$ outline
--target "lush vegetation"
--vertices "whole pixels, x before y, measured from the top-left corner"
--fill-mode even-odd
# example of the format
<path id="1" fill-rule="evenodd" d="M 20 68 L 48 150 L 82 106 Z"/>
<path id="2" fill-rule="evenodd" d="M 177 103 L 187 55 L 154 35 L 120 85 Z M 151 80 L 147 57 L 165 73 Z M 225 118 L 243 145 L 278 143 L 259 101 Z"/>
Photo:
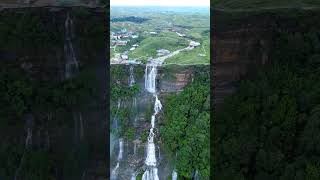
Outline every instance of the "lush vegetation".
<path id="1" fill-rule="evenodd" d="M 83 104 L 95 96 L 95 79 L 90 72 L 83 72 L 76 78 L 59 83 L 34 81 L 30 78 L 25 73 L 13 68 L 4 68 L 0 75 L 0 99 L 1 103 L 0 118 L 0 134 L 2 138 L 2 142 L 0 148 L 0 158 L 1 162 L 0 169 L 0 177 L 4 179 L 12 178 L 19 166 L 20 168 L 19 175 L 27 179 L 39 180 L 44 179 L 53 179 L 54 175 L 52 172 L 53 168 L 58 166 L 61 162 L 59 158 L 70 155 L 60 155 L 56 157 L 46 148 L 34 145 L 31 149 L 25 149 L 24 145 L 21 141 L 21 135 L 24 136 L 26 119 L 26 115 L 32 114 L 35 119 L 33 123 L 35 124 L 33 128 L 34 132 L 43 130 L 43 128 L 53 128 L 57 126 L 63 128 L 69 124 L 71 120 L 68 116 L 64 117 L 59 116 L 50 120 L 45 116 L 50 112 L 57 114 L 66 114 L 76 106 Z M 65 174 L 66 169 L 59 167 Z M 71 167 L 74 168 L 79 165 Z"/>
<path id="2" fill-rule="evenodd" d="M 46 17 L 47 12 L 41 11 L 34 12 L 30 11 L 27 11 L 19 13 L 14 13 L 10 11 L 5 11 L 0 14 L 0 46 L 2 50 L 11 50 L 22 51 L 27 49 L 34 53 L 34 51 L 40 48 L 45 48 L 50 49 L 49 47 L 55 46 L 63 44 L 63 26 L 59 25 L 56 23 L 51 23 L 41 18 L 40 13 Z M 29 49 L 32 47 L 32 50 Z"/>
<path id="3" fill-rule="evenodd" d="M 91 131 L 90 127 L 84 127 L 86 133 L 79 143 L 72 130 L 77 128 L 74 122 L 74 113 L 80 111 L 84 114 L 91 110 L 98 104 L 97 99 L 97 80 L 96 73 L 92 59 L 96 57 L 100 49 L 105 49 L 104 41 L 101 37 L 104 32 L 104 25 L 96 21 L 86 20 L 90 17 L 94 17 L 93 12 L 83 8 L 69 10 L 74 22 L 75 38 L 73 42 L 77 57 L 80 63 L 80 73 L 72 79 L 61 81 L 59 66 L 63 72 L 63 51 L 65 11 L 50 12 L 45 8 L 29 8 L 20 10 L 4 9 L 0 15 L 0 50 L 1 54 L 0 89 L 0 135 L 1 139 L 0 150 L 0 179 L 13 179 L 15 174 L 22 179 L 30 180 L 73 179 L 79 179 L 85 165 L 89 159 L 87 155 L 91 152 L 88 151 L 90 142 L 86 141 Z M 31 127 L 32 131 L 32 145 L 26 149 L 25 143 L 27 127 Z M 85 66 L 89 58 L 91 65 Z"/>
<path id="4" fill-rule="evenodd" d="M 189 44 L 189 40 L 193 40 L 201 43 L 203 45 L 189 52 L 183 52 L 177 55 L 172 58 L 168 59 L 168 64 L 180 64 L 184 65 L 197 64 L 209 64 L 210 54 L 209 41 L 210 21 L 209 10 L 205 8 L 181 8 L 176 7 L 172 8 L 164 8 L 142 7 L 126 8 L 125 10 L 120 7 L 113 7 L 111 10 L 111 26 L 110 28 L 112 32 L 117 32 L 123 29 L 127 29 L 128 31 L 132 31 L 139 35 L 139 40 L 128 38 L 124 38 L 124 40 L 130 40 L 127 46 L 117 46 L 115 51 L 111 50 L 111 57 L 114 57 L 114 53 L 121 53 L 128 51 L 129 59 L 137 59 L 145 62 L 150 56 L 155 58 L 159 49 L 165 49 L 173 51 L 187 47 Z M 138 18 L 149 19 L 140 23 L 136 23 L 128 21 L 120 22 L 113 21 L 113 19 L 124 19 L 138 15 Z M 132 47 L 130 46 L 136 43 L 140 45 L 133 52 L 128 50 Z M 187 35 L 184 37 L 180 37 L 176 32 Z M 156 35 L 148 34 L 152 31 L 159 33 Z"/>
<path id="5" fill-rule="evenodd" d="M 315 180 L 320 178 L 320 159 L 319 150 L 320 134 L 319 123 L 320 113 L 319 109 L 320 105 L 320 33 L 312 30 L 304 33 L 283 33 L 279 34 L 273 50 L 270 64 L 249 75 L 249 79 L 240 82 L 237 92 L 227 99 L 215 118 L 212 142 L 214 143 L 213 156 L 213 173 L 214 179 L 242 180 L 246 179 L 253 180 L 276 179 L 283 180 L 302 179 Z"/>
<path id="6" fill-rule="evenodd" d="M 116 134 L 121 137 L 131 140 L 133 140 L 135 136 L 135 129 L 128 126 L 137 112 L 136 111 L 136 107 L 131 106 L 134 97 L 141 92 L 140 88 L 138 84 L 134 84 L 133 86 L 128 86 L 128 81 L 129 73 L 130 72 L 126 72 L 126 66 L 112 66 L 111 69 L 111 107 L 110 106 L 111 113 L 111 117 L 119 119 L 118 120 L 119 125 L 117 129 L 111 129 L 112 133 Z M 141 73 L 141 69 L 138 67 L 134 67 L 135 71 L 134 72 L 135 76 Z M 118 110 L 118 102 L 119 100 L 124 104 Z M 110 123 L 114 123 L 111 120 Z M 127 68 L 128 71 L 130 70 Z"/>
<path id="7" fill-rule="evenodd" d="M 130 58 L 143 60 L 145 63 L 148 58 L 148 57 L 152 57 L 156 58 L 157 50 L 162 49 L 166 49 L 172 51 L 173 51 L 187 47 L 189 43 L 186 39 L 180 37 L 176 34 L 172 32 L 165 31 L 155 36 L 149 35 L 145 35 L 145 37 L 139 44 L 140 46 L 136 49 L 135 50 L 130 52 L 129 55 Z"/>
<path id="8" fill-rule="evenodd" d="M 174 163 L 180 178 L 186 178 L 191 179 L 191 178 L 197 169 L 202 179 L 209 179 L 209 173 L 210 169 L 209 154 L 210 115 L 209 111 L 210 107 L 209 75 L 209 71 L 200 71 L 195 73 L 194 81 L 189 84 L 181 93 L 172 95 L 165 100 L 163 123 L 160 130 L 161 137 L 167 149 L 171 152 L 174 159 Z"/>

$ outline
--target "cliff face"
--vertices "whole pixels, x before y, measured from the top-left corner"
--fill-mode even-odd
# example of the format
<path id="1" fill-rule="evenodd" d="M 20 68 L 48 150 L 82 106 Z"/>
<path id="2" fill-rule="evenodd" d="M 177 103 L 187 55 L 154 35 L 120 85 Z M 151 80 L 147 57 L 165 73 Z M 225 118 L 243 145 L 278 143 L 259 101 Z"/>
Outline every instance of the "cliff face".
<path id="1" fill-rule="evenodd" d="M 123 139 L 124 143 L 123 148 L 123 158 L 119 168 L 117 171 L 118 175 L 121 179 L 129 179 L 134 172 L 139 177 L 144 171 L 144 163 L 146 155 L 146 148 L 147 136 L 149 133 L 151 116 L 153 112 L 154 104 L 154 96 L 145 90 L 145 65 L 140 65 L 111 65 L 111 81 L 115 84 L 121 84 L 121 89 L 129 89 L 130 75 L 134 80 L 134 84 L 139 87 L 139 91 L 135 96 L 128 95 L 130 96 L 119 95 L 111 99 L 111 129 L 112 134 L 118 130 L 122 132 L 119 136 Z M 159 93 L 158 94 L 159 100 L 165 109 L 166 97 L 173 94 L 178 93 L 184 89 L 186 85 L 190 83 L 197 72 L 209 71 L 209 66 L 186 66 L 170 65 L 157 68 L 157 72 L 156 85 Z M 156 150 L 156 156 L 158 163 L 158 173 L 160 179 L 170 179 L 173 168 L 169 158 L 165 152 L 168 152 L 164 148 L 161 138 L 161 134 L 159 134 L 160 126 L 163 125 L 161 118 L 163 110 L 161 111 L 158 116 L 155 123 L 156 128 L 155 132 Z M 114 137 L 111 140 L 111 168 L 111 172 L 116 166 L 119 150 L 119 137 L 110 136 Z M 132 129 L 133 134 L 132 137 L 128 136 L 129 129 Z M 128 114 L 128 117 L 117 117 L 122 114 Z M 111 84 L 111 89 L 115 89 L 116 85 Z M 131 113 L 121 113 L 129 111 Z M 116 94 L 116 89 L 113 94 Z M 122 131 L 128 131 L 123 133 Z"/>
<path id="2" fill-rule="evenodd" d="M 272 46 L 276 39 L 279 33 L 293 33 L 298 31 L 302 32 L 312 28 L 312 20 L 315 20 L 319 12 L 310 10 L 286 9 L 279 10 L 251 11 L 214 11 L 213 18 L 213 24 L 212 49 L 213 55 L 212 66 L 214 70 L 212 83 L 214 96 L 213 102 L 218 109 L 224 98 L 232 93 L 235 89 L 235 82 L 245 77 L 247 73 L 259 66 L 267 64 L 273 51 Z"/>
<path id="3" fill-rule="evenodd" d="M 107 177 L 106 166 L 106 156 L 107 146 L 106 142 L 108 125 L 107 120 L 107 103 L 106 96 L 108 79 L 107 74 L 106 52 L 107 46 L 104 39 L 106 34 L 105 24 L 107 16 L 105 9 L 99 8 L 88 8 L 74 7 L 70 8 L 56 7 L 48 7 L 44 8 L 26 8 L 2 9 L 0 15 L 0 50 L 1 66 L 5 77 L 13 77 L 12 84 L 6 79 L 2 79 L 1 83 L 5 83 L 8 88 L 0 96 L 5 96 L 7 92 L 11 98 L 16 89 L 9 89 L 19 76 L 27 80 L 28 89 L 32 95 L 26 99 L 20 95 L 15 96 L 25 105 L 22 111 L 22 118 L 15 112 L 9 117 L 1 117 L 1 121 L 9 118 L 15 125 L 1 125 L 2 132 L 0 136 L 7 140 L 2 141 L 1 152 L 6 153 L 5 147 L 10 147 L 18 149 L 13 156 L 17 157 L 17 161 L 12 161 L 10 155 L 3 164 L 7 171 L 0 171 L 0 179 L 30 179 L 40 166 L 45 166 L 39 172 L 39 178 L 46 179 L 98 179 Z M 71 79 L 66 77 L 66 71 L 68 71 L 68 60 L 66 48 L 70 49 L 67 38 L 71 39 L 71 48 L 75 58 L 77 71 Z M 70 28 L 70 37 L 67 37 L 67 21 L 68 15 L 71 20 L 69 24 Z M 44 163 L 45 160 L 33 159 L 40 154 L 51 163 Z M 28 160 L 34 163 L 28 165 Z M 1 107 L 6 105 L 2 101 Z"/>

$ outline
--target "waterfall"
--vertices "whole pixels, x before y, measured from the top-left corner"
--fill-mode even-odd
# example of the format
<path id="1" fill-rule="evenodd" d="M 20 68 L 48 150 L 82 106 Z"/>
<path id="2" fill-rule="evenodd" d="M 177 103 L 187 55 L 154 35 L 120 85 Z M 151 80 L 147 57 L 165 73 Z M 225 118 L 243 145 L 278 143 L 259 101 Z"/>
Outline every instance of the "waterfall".
<path id="1" fill-rule="evenodd" d="M 160 146 L 158 146 L 158 159 L 161 159 Z"/>
<path id="2" fill-rule="evenodd" d="M 156 69 L 157 65 L 155 64 L 147 64 L 145 70 L 145 89 L 149 92 L 155 94 L 156 92 L 156 83 L 157 67 Z"/>
<path id="3" fill-rule="evenodd" d="M 65 69 L 65 78 L 68 79 L 72 77 L 77 73 L 79 72 L 79 67 L 78 63 L 74 50 L 73 46 L 72 41 L 74 37 L 73 30 L 73 22 L 71 18 L 70 17 L 69 12 L 65 21 L 65 32 L 64 51 L 66 60 Z"/>
<path id="4" fill-rule="evenodd" d="M 122 160 L 123 154 L 123 139 L 119 139 L 119 152 L 117 160 L 119 161 Z"/>
<path id="5" fill-rule="evenodd" d="M 134 66 L 130 66 L 130 72 L 129 81 L 129 85 L 130 87 L 134 85 L 135 81 L 134 76 Z"/>
<path id="6" fill-rule="evenodd" d="M 156 116 L 162 108 L 162 105 L 156 93 L 156 83 L 157 69 L 157 65 L 155 64 L 148 64 L 146 65 L 145 74 L 145 88 L 148 92 L 152 93 L 155 98 L 154 110 L 154 114 L 151 117 L 151 127 L 149 133 L 147 145 L 147 156 L 145 162 L 147 166 L 147 168 L 142 177 L 143 180 L 159 180 L 158 173 L 157 165 L 156 152 L 154 140 L 154 131 L 153 131 L 155 127 Z"/>
<path id="7" fill-rule="evenodd" d="M 173 169 L 172 176 L 172 180 L 177 180 L 178 175 L 176 171 L 174 170 Z"/>
<path id="8" fill-rule="evenodd" d="M 133 97 L 133 101 L 132 106 L 135 107 L 137 106 L 137 101 L 136 97 Z"/>
<path id="9" fill-rule="evenodd" d="M 112 170 L 111 174 L 111 178 L 109 179 L 113 180 L 116 180 L 117 178 L 117 171 L 120 165 L 120 161 L 122 160 L 123 154 L 123 139 L 120 138 L 119 141 L 119 152 L 118 154 L 116 167 Z"/>
<path id="10" fill-rule="evenodd" d="M 137 145 L 136 141 L 132 142 L 134 143 L 134 155 L 136 155 Z"/>
<path id="11" fill-rule="evenodd" d="M 82 114 L 83 113 L 79 112 L 79 117 L 80 131 L 80 138 L 82 141 L 84 134 L 84 128 L 83 123 Z"/>
<path id="12" fill-rule="evenodd" d="M 25 141 L 25 148 L 28 149 L 29 149 L 32 143 L 32 130 L 29 126 L 27 129 L 27 135 Z"/>
<path id="13" fill-rule="evenodd" d="M 122 100 L 118 99 L 117 104 L 117 109 L 113 119 L 114 127 L 117 131 L 118 128 L 118 119 L 117 115 L 119 110 L 121 106 L 121 101 Z"/>
<path id="14" fill-rule="evenodd" d="M 194 180 L 199 180 L 200 179 L 198 170 L 196 170 L 193 177 Z"/>
<path id="15" fill-rule="evenodd" d="M 133 172 L 130 180 L 136 180 L 137 173 L 136 175 L 135 171 L 134 174 Z"/>
<path id="16" fill-rule="evenodd" d="M 134 71 L 134 67 L 132 64 L 130 67 L 129 83 L 129 87 L 131 87 L 135 84 Z M 133 97 L 132 102 L 132 108 L 134 111 L 137 110 L 137 98 L 135 97 Z M 134 121 L 135 122 L 133 122 L 136 127 L 137 123 L 137 114 L 135 114 Z"/>

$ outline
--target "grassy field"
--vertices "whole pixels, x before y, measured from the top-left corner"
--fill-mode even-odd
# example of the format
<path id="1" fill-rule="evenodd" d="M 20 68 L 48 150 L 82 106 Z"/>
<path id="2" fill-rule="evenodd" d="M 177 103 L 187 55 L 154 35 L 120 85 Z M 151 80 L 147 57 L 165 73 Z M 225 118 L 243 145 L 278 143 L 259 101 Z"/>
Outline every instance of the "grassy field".
<path id="1" fill-rule="evenodd" d="M 156 51 L 160 49 L 166 49 L 172 51 L 188 47 L 190 39 L 201 43 L 201 47 L 196 48 L 189 52 L 183 52 L 169 59 L 168 60 L 168 64 L 208 64 L 210 56 L 209 38 L 210 24 L 210 18 L 209 13 L 200 13 L 198 12 L 194 13 L 176 12 L 178 13 L 164 11 L 154 10 L 151 12 L 147 11 L 143 12 L 140 8 L 130 8 L 125 11 L 116 10 L 118 11 L 111 10 L 111 17 L 124 17 L 133 15 L 150 19 L 142 23 L 124 22 L 115 22 L 111 23 L 111 31 L 115 32 L 125 28 L 125 29 L 138 32 L 140 37 L 138 42 L 134 42 L 139 45 L 139 47 L 128 53 L 129 59 L 137 59 L 145 62 L 150 57 L 155 58 L 157 53 Z M 132 42 L 129 42 L 127 46 L 117 47 L 116 52 L 120 53 L 130 49 Z M 186 34 L 186 37 L 180 37 L 174 32 L 168 30 L 168 28 L 173 28 L 180 33 Z M 150 35 L 151 30 L 159 33 L 156 35 Z M 111 58 L 115 53 L 111 52 Z M 205 56 L 199 56 L 199 54 L 205 54 Z"/>
<path id="2" fill-rule="evenodd" d="M 143 60 L 143 61 L 147 60 L 147 57 L 156 57 L 157 52 L 156 51 L 156 50 L 161 49 L 166 49 L 172 51 L 173 51 L 187 47 L 189 43 L 186 39 L 179 37 L 174 33 L 166 31 L 154 36 L 150 36 L 146 38 L 141 42 L 139 47 L 135 50 L 130 52 L 129 54 L 129 58 L 142 58 L 139 60 Z"/>
<path id="3" fill-rule="evenodd" d="M 210 62 L 210 43 L 209 38 L 200 43 L 202 45 L 190 51 L 184 51 L 182 52 L 178 55 L 170 58 L 165 61 L 165 65 L 174 64 L 186 65 L 201 64 L 209 64 Z M 202 54 L 205 56 L 200 56 L 200 54 Z"/>
<path id="4" fill-rule="evenodd" d="M 257 8 L 255 9 L 266 8 L 287 8 L 308 7 L 319 7 L 320 5 L 320 1 L 318 0 L 212 0 L 212 6 L 216 8 L 237 9 L 250 9 Z"/>

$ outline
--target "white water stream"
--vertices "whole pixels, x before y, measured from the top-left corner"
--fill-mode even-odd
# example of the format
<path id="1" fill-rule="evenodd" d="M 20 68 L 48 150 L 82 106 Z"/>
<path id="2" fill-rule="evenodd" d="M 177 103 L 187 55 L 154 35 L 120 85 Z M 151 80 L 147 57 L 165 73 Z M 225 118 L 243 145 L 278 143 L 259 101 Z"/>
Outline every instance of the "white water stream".
<path id="1" fill-rule="evenodd" d="M 156 119 L 156 116 L 162 108 L 162 104 L 158 98 L 156 91 L 156 83 L 157 69 L 157 65 L 156 63 L 146 64 L 145 75 L 145 88 L 148 92 L 152 93 L 155 98 L 154 111 L 154 112 L 151 118 L 151 127 L 149 133 L 147 145 L 147 156 L 145 162 L 147 166 L 147 168 L 142 177 L 143 180 L 159 180 L 158 173 L 156 154 L 156 150 L 154 140 L 154 131 Z"/>
<path id="2" fill-rule="evenodd" d="M 74 50 L 73 46 L 72 41 L 74 37 L 73 30 L 73 22 L 71 18 L 70 17 L 69 12 L 65 21 L 65 34 L 64 49 L 66 61 L 65 68 L 65 78 L 68 79 L 74 76 L 79 71 L 79 67 L 78 63 Z"/>
<path id="3" fill-rule="evenodd" d="M 172 176 L 172 180 L 177 180 L 177 176 L 178 176 L 177 172 L 174 170 L 173 169 Z"/>
<path id="4" fill-rule="evenodd" d="M 118 154 L 116 167 L 112 170 L 110 179 L 112 180 L 116 180 L 117 178 L 117 173 L 118 175 L 117 171 L 120 165 L 120 161 L 122 160 L 123 154 L 123 139 L 120 138 L 119 141 L 119 152 Z"/>
<path id="5" fill-rule="evenodd" d="M 129 85 L 130 87 L 134 85 L 135 81 L 134 76 L 134 66 L 130 66 L 130 72 L 129 81 Z"/>

